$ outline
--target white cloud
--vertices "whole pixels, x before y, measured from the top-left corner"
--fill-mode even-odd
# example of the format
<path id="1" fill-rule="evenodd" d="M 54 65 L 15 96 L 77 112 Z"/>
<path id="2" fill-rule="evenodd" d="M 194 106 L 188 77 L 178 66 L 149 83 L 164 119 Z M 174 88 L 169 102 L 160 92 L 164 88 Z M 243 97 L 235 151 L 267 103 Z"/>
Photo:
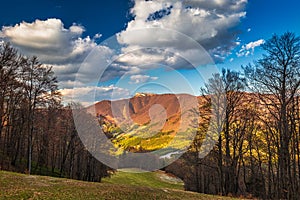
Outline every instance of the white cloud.
<path id="1" fill-rule="evenodd" d="M 82 104 L 85 106 L 90 105 L 96 102 L 103 100 L 109 99 L 113 99 L 128 98 L 130 93 L 127 89 L 114 86 L 115 85 L 109 85 L 111 86 L 107 86 L 91 87 L 93 86 L 85 87 L 80 87 L 69 89 L 61 89 L 60 91 L 63 96 L 63 98 L 64 102 L 68 103 L 69 102 L 77 102 Z"/>
<path id="2" fill-rule="evenodd" d="M 82 35 L 85 30 L 83 26 L 74 24 L 68 28 L 64 27 L 63 22 L 59 19 L 48 19 L 44 21 L 38 19 L 31 23 L 26 22 L 22 22 L 13 26 L 3 27 L 0 33 L 1 38 L 10 42 L 22 52 L 20 53 L 30 56 L 34 55 L 38 57 L 41 62 L 45 64 L 51 65 L 58 78 L 60 88 L 65 89 L 70 89 L 74 87 L 81 87 L 101 81 L 101 82 L 109 80 L 113 78 L 122 76 L 124 73 L 133 74 L 141 73 L 141 71 L 138 65 L 143 61 L 148 62 L 155 61 L 152 56 L 135 57 L 135 59 L 132 54 L 116 55 L 115 50 L 108 47 L 99 45 L 94 41 L 102 36 L 101 34 L 97 34 L 92 38 L 88 36 L 83 38 Z M 110 65 L 111 61 L 113 61 L 115 56 L 120 58 L 120 63 L 115 62 Z M 164 58 L 159 55 L 156 55 L 159 57 L 156 61 L 160 61 Z M 130 60 L 133 65 L 126 64 Z M 123 61 L 126 65 L 122 64 Z"/>
<path id="3" fill-rule="evenodd" d="M 156 45 L 165 49 L 172 49 L 177 52 L 184 52 L 185 50 L 190 48 L 184 41 L 176 40 L 173 35 L 167 35 L 162 32 L 156 32 L 150 28 L 157 27 L 174 30 L 178 31 L 192 38 L 198 42 L 214 57 L 217 62 L 222 60 L 236 45 L 236 34 L 230 30 L 237 26 L 246 13 L 244 10 L 248 0 L 213 0 L 209 1 L 203 0 L 186 0 L 182 1 L 168 0 L 147 1 L 141 0 L 135 0 L 135 5 L 130 12 L 134 15 L 134 19 L 128 23 L 126 30 L 121 32 L 118 36 L 118 41 L 123 44 L 127 44 L 131 46 L 147 47 Z M 142 29 L 139 34 L 132 34 L 135 29 Z M 126 53 L 128 49 L 124 49 Z"/>
<path id="4" fill-rule="evenodd" d="M 258 40 L 244 45 L 243 45 L 237 54 L 238 57 L 253 55 L 253 54 L 255 50 L 255 48 L 259 47 L 260 46 L 265 43 L 265 40 L 261 39 Z"/>
<path id="5" fill-rule="evenodd" d="M 245 48 L 246 50 L 253 49 L 265 43 L 266 42 L 262 39 L 252 42 L 251 42 L 247 44 L 246 44 Z"/>
<path id="6" fill-rule="evenodd" d="M 130 82 L 128 83 L 133 84 L 139 84 L 154 80 L 156 80 L 159 78 L 157 77 L 153 77 L 146 75 L 132 75 L 130 78 Z"/>
<path id="7" fill-rule="evenodd" d="M 44 21 L 40 20 L 36 20 L 31 23 L 23 22 L 14 26 L 7 26 L 2 28 L 1 34 L 4 39 L 8 39 L 12 44 L 20 49 L 22 53 L 24 53 L 27 55 L 34 55 L 38 56 L 41 61 L 51 64 L 58 64 L 67 63 L 74 60 L 81 58 L 77 58 L 90 50 L 96 46 L 96 43 L 89 37 L 81 38 L 82 33 L 85 31 L 84 27 L 74 24 L 68 28 L 65 28 L 61 20 L 53 18 Z"/>
<path id="8" fill-rule="evenodd" d="M 120 55 L 120 57 L 116 60 L 121 63 L 125 63 L 129 65 L 136 66 L 140 66 L 144 65 L 154 64 L 158 63 L 162 61 L 166 58 L 164 54 L 163 53 L 162 54 L 163 50 L 153 51 L 153 49 L 152 49 L 149 51 L 146 50 L 148 49 L 142 49 L 144 50 L 140 50 L 130 51 Z"/>
<path id="9" fill-rule="evenodd" d="M 94 39 L 98 39 L 102 37 L 102 34 L 98 33 L 94 36 Z"/>
<path id="10" fill-rule="evenodd" d="M 18 48 L 22 54 L 29 56 L 36 55 L 42 63 L 53 66 L 54 71 L 58 77 L 60 88 L 69 88 L 73 87 L 72 83 L 74 83 L 77 76 L 77 80 L 74 86 L 82 85 L 95 77 L 95 75 L 103 67 L 107 66 L 109 62 L 93 63 L 85 63 L 80 72 L 82 74 L 77 74 L 77 73 L 86 57 L 91 53 L 91 51 L 96 49 L 97 52 L 103 56 L 103 60 L 105 61 L 113 56 L 113 51 L 107 47 L 98 45 L 94 40 L 101 37 L 101 34 L 97 34 L 92 38 L 88 36 L 83 38 L 82 35 L 85 30 L 84 26 L 73 24 L 68 28 L 64 27 L 63 22 L 59 19 L 51 18 L 53 19 L 41 20 L 36 20 L 32 23 L 22 22 L 13 26 L 2 27 L 0 34 L 0 38 L 9 41 L 14 46 Z"/>

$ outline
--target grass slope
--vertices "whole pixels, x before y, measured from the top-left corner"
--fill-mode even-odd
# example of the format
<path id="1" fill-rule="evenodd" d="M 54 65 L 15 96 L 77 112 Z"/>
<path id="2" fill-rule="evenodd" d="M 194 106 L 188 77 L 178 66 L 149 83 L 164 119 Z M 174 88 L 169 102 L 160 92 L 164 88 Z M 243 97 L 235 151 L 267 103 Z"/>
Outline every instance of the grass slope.
<path id="1" fill-rule="evenodd" d="M 160 171 L 156 172 L 136 173 L 131 173 L 121 171 L 117 173 L 108 178 L 103 179 L 103 183 L 107 183 L 123 185 L 140 186 L 142 186 L 154 188 L 161 188 L 172 189 L 183 190 L 183 182 L 174 180 L 170 181 L 171 180 L 166 179 L 166 174 Z"/>
<path id="2" fill-rule="evenodd" d="M 140 182 L 141 186 L 135 186 L 139 185 L 139 181 L 133 181 L 139 174 L 131 175 L 130 181 L 124 182 L 124 180 L 126 173 L 121 173 L 110 181 L 107 179 L 102 183 L 92 183 L 73 180 L 41 176 L 30 176 L 22 174 L 0 171 L 0 199 L 85 199 L 126 200 L 140 200 L 145 199 L 150 200 L 154 199 L 171 200 L 176 200 L 189 199 L 193 200 L 210 199 L 231 199 L 223 197 L 206 195 L 183 191 L 176 189 L 169 189 L 169 185 L 165 185 L 161 183 L 163 188 L 154 188 L 155 183 L 149 180 Z M 143 179 L 153 178 L 152 174 L 143 175 L 139 180 L 145 180 Z M 118 180 L 118 177 L 123 184 L 117 184 Z M 146 187 L 142 186 L 144 183 L 148 186 L 154 186 L 152 187 Z M 159 181 L 157 179 L 153 181 Z M 159 185 L 155 187 L 160 187 Z"/>

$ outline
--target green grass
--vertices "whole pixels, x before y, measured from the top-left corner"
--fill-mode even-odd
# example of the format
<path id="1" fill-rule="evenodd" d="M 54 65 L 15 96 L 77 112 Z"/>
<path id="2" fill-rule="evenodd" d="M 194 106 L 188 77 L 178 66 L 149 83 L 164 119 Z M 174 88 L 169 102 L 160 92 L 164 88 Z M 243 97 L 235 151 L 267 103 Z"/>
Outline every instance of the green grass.
<path id="1" fill-rule="evenodd" d="M 151 200 L 181 200 L 185 199 L 189 200 L 214 199 L 231 199 L 223 197 L 206 195 L 183 191 L 178 189 L 171 189 L 172 186 L 157 182 L 155 183 L 148 180 L 150 178 L 155 178 L 150 174 L 141 174 L 129 175 L 131 180 L 126 182 L 125 179 L 128 174 L 124 173 L 117 174 L 110 182 L 106 179 L 103 183 L 92 183 L 80 181 L 65 179 L 42 176 L 32 176 L 8 172 L 0 171 L 0 199 L 58 199 L 83 199 L 128 200 L 144 200 L 142 199 Z M 136 186 L 137 182 L 148 184 L 148 187 L 142 186 Z M 132 181 L 135 177 L 140 181 Z M 124 184 L 119 184 L 118 181 L 122 182 L 122 178 Z M 148 181 L 143 181 L 144 177 Z M 161 184 L 161 186 L 155 185 L 156 184 Z M 140 179 L 137 177 L 141 175 Z"/>
<path id="2" fill-rule="evenodd" d="M 155 172 L 137 173 L 123 172 L 123 171 L 115 174 L 110 177 L 112 178 L 107 178 L 103 179 L 103 183 L 108 183 L 125 185 L 138 186 L 143 186 L 155 188 L 159 188 L 174 189 L 183 190 L 183 182 L 167 181 L 164 179 L 164 174 L 160 172 Z"/>

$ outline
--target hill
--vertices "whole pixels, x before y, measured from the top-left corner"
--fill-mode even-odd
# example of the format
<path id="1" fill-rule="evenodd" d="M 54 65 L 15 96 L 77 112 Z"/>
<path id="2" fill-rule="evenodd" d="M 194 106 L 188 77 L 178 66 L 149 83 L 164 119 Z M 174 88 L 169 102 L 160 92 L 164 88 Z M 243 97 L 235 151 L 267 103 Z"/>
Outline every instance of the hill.
<path id="1" fill-rule="evenodd" d="M 107 100 L 99 102 L 94 105 L 87 108 L 87 112 L 99 118 L 104 124 L 104 130 L 111 138 L 116 147 L 132 151 L 151 151 L 163 148 L 170 144 L 174 137 L 181 138 L 180 143 L 173 144 L 172 149 L 181 149 L 189 146 L 189 142 L 187 133 L 192 131 L 196 124 L 199 119 L 197 114 L 191 112 L 197 109 L 203 98 L 193 96 L 186 94 L 151 94 L 141 93 L 143 94 L 138 94 L 131 98 L 114 101 L 109 101 Z"/>
<path id="2" fill-rule="evenodd" d="M 152 126 L 156 126 L 154 130 L 161 130 L 162 132 L 175 131 L 179 129 L 180 123 L 180 117 L 186 110 L 184 106 L 196 104 L 200 97 L 196 97 L 186 94 L 151 94 L 141 93 L 143 94 L 138 94 L 133 97 L 129 99 L 124 99 L 115 101 L 111 101 L 105 100 L 97 103 L 87 108 L 88 112 L 95 116 L 103 116 L 109 121 L 116 124 L 121 125 L 125 123 L 133 123 L 139 125 L 146 125 L 150 126 L 149 123 L 151 122 Z M 163 127 L 158 127 L 155 122 L 161 122 L 162 121 L 166 123 L 160 124 Z M 155 123 L 151 121 L 154 119 Z"/>
<path id="3" fill-rule="evenodd" d="M 158 200 L 161 199 L 166 200 L 170 199 L 175 200 L 189 199 L 193 200 L 206 199 L 232 199 L 230 198 L 207 195 L 183 191 L 183 190 L 169 188 L 166 183 L 161 181 L 160 184 L 157 178 L 156 182 L 161 185 L 154 187 L 144 187 L 140 181 L 154 183 L 148 178 L 153 178 L 154 174 L 130 174 L 135 178 L 139 176 L 136 183 L 131 184 L 127 182 L 128 185 L 120 184 L 116 182 L 129 174 L 123 172 L 120 176 L 115 178 L 110 181 L 107 179 L 102 183 L 95 183 L 79 181 L 74 180 L 41 176 L 34 176 L 14 173 L 10 172 L 0 171 L 0 199 L 65 199 L 95 199 L 116 200 L 120 199 L 125 200 L 145 199 L 149 200 L 154 199 Z M 136 186 L 137 183 L 141 186 Z"/>

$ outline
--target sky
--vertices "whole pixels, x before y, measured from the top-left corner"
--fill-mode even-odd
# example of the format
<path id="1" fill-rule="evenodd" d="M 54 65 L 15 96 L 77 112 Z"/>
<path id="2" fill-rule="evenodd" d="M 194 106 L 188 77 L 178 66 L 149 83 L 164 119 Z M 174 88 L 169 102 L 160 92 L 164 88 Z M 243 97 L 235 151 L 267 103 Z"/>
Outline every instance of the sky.
<path id="1" fill-rule="evenodd" d="M 26 2 L 19 0 L 9 0 L 1 3 L 0 22 L 0 41 L 8 41 L 24 55 L 36 55 L 42 63 L 53 66 L 54 71 L 59 81 L 59 87 L 65 102 L 75 101 L 88 105 L 101 100 L 127 98 L 138 92 L 163 93 L 189 93 L 195 95 L 200 95 L 200 89 L 213 73 L 217 73 L 223 68 L 241 71 L 241 67 L 262 57 L 263 52 L 261 45 L 275 34 L 281 34 L 290 31 L 300 35 L 299 9 L 300 4 L 299 0 L 196 0 L 147 0 L 71 1 L 55 0 L 47 1 L 27 0 Z"/>

